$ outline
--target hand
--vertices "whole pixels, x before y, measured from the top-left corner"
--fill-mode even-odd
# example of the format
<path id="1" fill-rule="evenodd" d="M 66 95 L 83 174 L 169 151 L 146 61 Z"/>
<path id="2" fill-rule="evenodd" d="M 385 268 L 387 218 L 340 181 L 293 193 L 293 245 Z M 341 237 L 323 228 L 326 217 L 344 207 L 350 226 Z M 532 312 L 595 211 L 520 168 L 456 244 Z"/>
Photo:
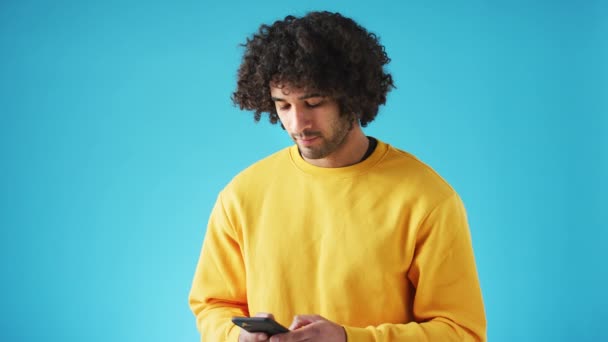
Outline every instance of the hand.
<path id="1" fill-rule="evenodd" d="M 299 315 L 294 317 L 293 321 L 289 328 L 291 332 L 283 334 L 275 335 L 270 338 L 270 342 L 285 342 L 308 341 L 339 342 L 346 342 L 346 333 L 343 327 L 318 315 Z"/>
<path id="2" fill-rule="evenodd" d="M 251 342 L 268 341 L 269 336 L 268 338 L 267 334 L 263 333 L 251 333 L 241 328 L 240 327 L 241 330 L 238 341 L 241 342 Z M 265 317 L 269 318 L 274 319 L 274 315 L 267 313 L 258 313 L 253 317 Z"/>

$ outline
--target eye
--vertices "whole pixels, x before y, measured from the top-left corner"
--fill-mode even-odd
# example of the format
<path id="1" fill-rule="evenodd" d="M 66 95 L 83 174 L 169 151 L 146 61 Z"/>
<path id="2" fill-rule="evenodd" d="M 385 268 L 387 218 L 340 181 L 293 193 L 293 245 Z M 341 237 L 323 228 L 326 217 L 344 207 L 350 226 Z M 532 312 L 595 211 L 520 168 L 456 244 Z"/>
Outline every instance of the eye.
<path id="1" fill-rule="evenodd" d="M 313 99 L 306 101 L 306 103 L 307 107 L 312 108 L 318 107 L 324 103 L 324 100 L 322 99 Z"/>
<path id="2" fill-rule="evenodd" d="M 277 103 L 277 105 L 276 105 L 278 109 L 278 110 L 283 111 L 288 110 L 290 107 L 291 106 L 287 103 Z"/>

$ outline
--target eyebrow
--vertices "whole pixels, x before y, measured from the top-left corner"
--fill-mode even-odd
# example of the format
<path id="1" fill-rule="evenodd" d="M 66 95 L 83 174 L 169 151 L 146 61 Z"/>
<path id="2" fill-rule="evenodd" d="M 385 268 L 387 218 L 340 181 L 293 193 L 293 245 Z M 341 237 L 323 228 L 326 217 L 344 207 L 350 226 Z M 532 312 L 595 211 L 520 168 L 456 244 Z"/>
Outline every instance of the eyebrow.
<path id="1" fill-rule="evenodd" d="M 310 94 L 306 94 L 298 98 L 298 100 L 305 100 L 310 98 L 319 97 L 324 97 L 324 96 L 318 93 L 314 93 Z M 271 96 L 271 100 L 276 102 L 277 101 L 285 101 L 285 99 Z"/>

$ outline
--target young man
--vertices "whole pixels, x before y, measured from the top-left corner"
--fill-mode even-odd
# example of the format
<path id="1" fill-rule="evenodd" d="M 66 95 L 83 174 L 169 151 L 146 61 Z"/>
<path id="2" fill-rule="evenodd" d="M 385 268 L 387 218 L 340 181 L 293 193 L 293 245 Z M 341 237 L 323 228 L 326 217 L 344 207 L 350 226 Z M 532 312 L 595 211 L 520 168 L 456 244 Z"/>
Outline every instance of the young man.
<path id="1" fill-rule="evenodd" d="M 265 341 L 269 337 L 261 333 L 251 334 L 232 324 L 232 316 L 270 316 L 286 326 L 291 322 L 289 333 L 272 336 L 271 341 L 486 341 L 486 321 L 465 211 L 458 195 L 438 174 L 413 156 L 377 139 L 365 136 L 361 127 L 373 121 L 394 83 L 383 67 L 390 61 L 377 38 L 350 19 L 334 13 L 314 12 L 300 18 L 290 16 L 269 26 L 264 25 L 248 40 L 233 99 L 241 108 L 254 111 L 256 121 L 267 112 L 272 123 L 279 122 L 296 143 L 256 163 L 237 175 L 221 192 L 211 215 L 189 298 L 203 341 Z"/>

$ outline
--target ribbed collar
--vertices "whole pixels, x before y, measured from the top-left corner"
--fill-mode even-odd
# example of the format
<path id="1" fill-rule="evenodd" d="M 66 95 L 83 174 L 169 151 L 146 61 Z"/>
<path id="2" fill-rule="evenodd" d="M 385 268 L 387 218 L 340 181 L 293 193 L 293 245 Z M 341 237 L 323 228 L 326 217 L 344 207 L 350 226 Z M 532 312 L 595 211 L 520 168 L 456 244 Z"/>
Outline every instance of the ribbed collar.
<path id="1" fill-rule="evenodd" d="M 351 177 L 366 172 L 380 161 L 385 156 L 389 149 L 389 145 L 379 140 L 378 143 L 373 153 L 365 160 L 356 164 L 344 167 L 334 168 L 327 168 L 315 166 L 304 160 L 299 153 L 297 145 L 294 145 L 289 148 L 289 152 L 290 158 L 295 167 L 308 174 L 331 177 Z"/>

